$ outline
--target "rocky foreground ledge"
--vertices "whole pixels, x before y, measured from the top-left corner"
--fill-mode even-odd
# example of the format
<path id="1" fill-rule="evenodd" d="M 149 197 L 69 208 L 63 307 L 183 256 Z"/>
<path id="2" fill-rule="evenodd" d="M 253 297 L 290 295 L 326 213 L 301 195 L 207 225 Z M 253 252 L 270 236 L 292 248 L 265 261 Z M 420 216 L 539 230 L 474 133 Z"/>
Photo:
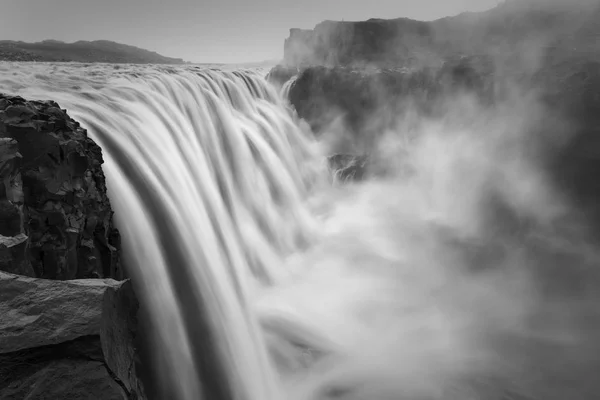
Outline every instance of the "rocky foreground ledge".
<path id="1" fill-rule="evenodd" d="M 0 386 L 0 399 L 66 399 L 113 400 L 145 398 L 143 387 L 136 374 L 137 344 L 137 313 L 139 307 L 130 281 L 118 282 L 111 279 L 94 279 L 59 281 L 31 278 L 0 272 Z"/>
<path id="2" fill-rule="evenodd" d="M 32 400 L 87 399 L 92 400 L 145 399 L 144 391 L 137 377 L 138 344 L 137 319 L 139 306 L 130 281 L 122 281 L 124 275 L 120 260 L 120 237 L 113 225 L 113 215 L 101 166 L 103 162 L 101 149 L 88 136 L 86 131 L 53 101 L 27 101 L 23 98 L 0 94 L 0 399 L 27 399 Z"/>

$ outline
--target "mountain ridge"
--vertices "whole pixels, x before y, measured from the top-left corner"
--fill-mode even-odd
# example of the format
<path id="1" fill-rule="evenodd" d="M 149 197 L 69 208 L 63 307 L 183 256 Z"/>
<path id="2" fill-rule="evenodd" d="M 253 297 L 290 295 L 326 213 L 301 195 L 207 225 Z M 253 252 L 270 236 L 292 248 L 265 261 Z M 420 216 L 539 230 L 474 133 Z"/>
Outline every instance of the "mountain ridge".
<path id="1" fill-rule="evenodd" d="M 52 39 L 47 39 L 39 42 L 28 42 L 12 40 L 0 40 L 0 61 L 19 61 L 52 62 L 117 63 L 146 64 L 185 64 L 184 59 L 167 57 L 156 52 L 129 45 L 107 40 L 85 41 L 81 40 L 70 43 Z"/>

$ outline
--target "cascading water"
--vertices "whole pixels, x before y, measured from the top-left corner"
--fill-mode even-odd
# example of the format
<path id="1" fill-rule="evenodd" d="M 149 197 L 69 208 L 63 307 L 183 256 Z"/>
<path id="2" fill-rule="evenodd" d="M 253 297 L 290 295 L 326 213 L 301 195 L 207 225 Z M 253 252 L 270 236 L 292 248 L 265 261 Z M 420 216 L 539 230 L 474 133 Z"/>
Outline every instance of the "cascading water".
<path id="1" fill-rule="evenodd" d="M 142 78 L 128 71 L 110 77 L 111 82 L 99 84 L 94 88 L 74 91 L 65 86 L 72 77 L 57 73 L 46 87 L 47 92 L 36 93 L 56 100 L 84 125 L 104 150 L 111 197 L 123 236 L 131 274 L 142 289 L 141 296 L 148 306 L 156 332 L 157 358 L 166 377 L 164 382 L 178 399 L 283 399 L 250 301 L 257 287 L 274 284 L 284 276 L 282 257 L 306 244 L 310 238 L 311 218 L 302 202 L 312 181 L 316 180 L 315 157 L 310 142 L 285 112 L 274 89 L 252 73 L 197 70 L 174 73 L 151 71 Z M 44 84 L 49 78 L 38 75 Z"/>
<path id="2" fill-rule="evenodd" d="M 289 97 L 289 93 L 292 86 L 297 79 L 299 75 L 295 75 L 283 84 L 280 90 L 280 94 L 281 98 L 286 99 Z"/>
<path id="3" fill-rule="evenodd" d="M 163 392 L 154 394 L 157 399 L 263 400 L 372 399 L 496 399 L 519 396 L 539 399 L 592 398 L 547 377 L 558 376 L 591 385 L 581 372 L 600 364 L 593 356 L 598 348 L 588 321 L 598 321 L 597 292 L 540 294 L 536 280 L 558 264 L 590 268 L 599 257 L 585 245 L 583 233 L 562 222 L 571 215 L 569 206 L 552 188 L 527 149 L 526 128 L 534 110 L 524 101 L 487 114 L 468 101 L 458 102 L 460 118 L 434 122 L 405 120 L 379 143 L 378 161 L 389 166 L 387 175 L 357 185 L 329 186 L 321 148 L 289 115 L 278 93 L 252 71 L 227 71 L 187 68 L 37 65 L 19 69 L 8 63 L 0 73 L 0 89 L 27 97 L 54 99 L 85 127 L 103 149 L 109 194 L 123 236 L 128 268 L 152 321 L 153 358 Z M 544 354 L 548 348 L 566 364 L 555 369 Z M 407 142 L 397 132 L 409 132 L 415 140 Z M 562 301 L 563 307 L 548 307 L 549 300 Z"/>

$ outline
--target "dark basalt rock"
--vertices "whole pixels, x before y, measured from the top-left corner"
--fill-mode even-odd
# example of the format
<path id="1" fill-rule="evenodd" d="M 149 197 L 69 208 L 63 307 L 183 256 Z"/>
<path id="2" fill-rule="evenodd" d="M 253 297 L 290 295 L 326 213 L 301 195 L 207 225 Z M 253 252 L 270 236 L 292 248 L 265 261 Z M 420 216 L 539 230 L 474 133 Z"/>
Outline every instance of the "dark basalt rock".
<path id="1" fill-rule="evenodd" d="M 104 362 L 99 336 L 87 336 L 71 341 L 51 346 L 38 347 L 0 355 L 0 399 L 59 400 L 123 400 L 128 399 L 121 386 L 112 377 Z"/>
<path id="2" fill-rule="evenodd" d="M 405 110 L 412 108 L 427 116 L 434 116 L 442 99 L 449 95 L 455 95 L 462 92 L 470 93 L 478 97 L 482 104 L 491 104 L 494 91 L 493 70 L 491 64 L 483 62 L 479 58 L 463 57 L 456 59 L 449 59 L 438 69 L 426 68 L 417 70 L 401 69 L 364 69 L 360 70 L 342 67 L 310 67 L 303 70 L 290 88 L 289 100 L 299 116 L 307 121 L 315 134 L 319 135 L 335 121 L 341 117 L 346 133 L 354 139 L 372 137 L 393 126 L 397 117 Z"/>
<path id="3" fill-rule="evenodd" d="M 588 60 L 573 60 L 553 65 L 544 66 L 536 75 L 535 79 L 547 88 L 540 97 L 552 112 L 544 127 L 551 133 L 562 125 L 562 145 L 548 146 L 546 159 L 548 168 L 555 184 L 567 195 L 593 228 L 600 244 L 600 182 L 597 178 L 600 174 L 600 62 Z M 549 134 L 547 142 L 552 143 L 556 141 Z"/>
<path id="4" fill-rule="evenodd" d="M 336 180 L 343 182 L 352 181 L 360 181 L 364 179 L 367 172 L 368 164 L 368 158 L 365 156 L 359 156 L 348 154 L 336 154 L 328 157 L 328 162 L 330 170 L 332 171 Z"/>
<path id="5" fill-rule="evenodd" d="M 106 355 L 102 344 L 107 343 L 103 335 L 106 331 L 119 331 L 120 327 L 110 324 L 121 324 L 129 326 L 136 323 L 135 315 L 128 320 L 108 319 L 103 315 L 105 310 L 120 309 L 124 306 L 112 294 L 117 293 L 122 285 L 129 284 L 108 279 L 104 280 L 94 279 L 59 281 L 26 277 L 0 272 L 0 335 L 0 399 L 117 399 L 132 398 L 119 377 L 118 371 L 114 372 L 108 364 L 116 350 L 127 352 L 127 338 L 113 337 L 110 343 L 116 347 L 110 350 L 111 358 Z"/>
<path id="6" fill-rule="evenodd" d="M 102 316 L 100 333 L 104 357 L 108 367 L 121 382 L 129 397 L 133 399 L 142 399 L 146 398 L 142 381 L 139 377 L 140 367 L 140 346 L 138 334 L 139 326 L 138 318 L 139 304 L 132 285 L 129 280 L 118 287 L 109 288 L 104 297 L 102 308 Z"/>
<path id="7" fill-rule="evenodd" d="M 0 354 L 30 348 L 57 344 L 75 339 L 82 336 L 96 335 L 100 334 L 102 306 L 105 293 L 108 288 L 119 287 L 120 283 L 111 279 L 102 280 L 96 279 L 57 281 L 19 276 L 0 271 L 0 337 Z"/>
<path id="8" fill-rule="evenodd" d="M 294 67 L 290 66 L 277 65 L 270 70 L 266 77 L 266 80 L 277 86 L 282 86 L 285 82 L 289 81 L 292 77 L 296 75 L 300 72 L 299 68 Z"/>
<path id="9" fill-rule="evenodd" d="M 142 383 L 138 376 L 140 371 L 144 372 L 138 348 L 141 338 L 138 334 L 139 305 L 130 281 L 117 282 L 111 279 L 102 280 L 98 279 L 59 281 L 26 277 L 0 272 L 0 334 L 0 399 L 26 398 L 41 399 L 146 399 Z"/>
<path id="10" fill-rule="evenodd" d="M 0 179 L 0 221 L 0 269 L 24 275 L 51 279 L 102 278 L 111 277 L 119 279 L 123 277 L 120 264 L 120 237 L 113 225 L 110 203 L 106 193 L 105 178 L 101 168 L 103 162 L 101 150 L 87 135 L 86 131 L 53 101 L 27 101 L 20 97 L 14 97 L 0 94 Z"/>

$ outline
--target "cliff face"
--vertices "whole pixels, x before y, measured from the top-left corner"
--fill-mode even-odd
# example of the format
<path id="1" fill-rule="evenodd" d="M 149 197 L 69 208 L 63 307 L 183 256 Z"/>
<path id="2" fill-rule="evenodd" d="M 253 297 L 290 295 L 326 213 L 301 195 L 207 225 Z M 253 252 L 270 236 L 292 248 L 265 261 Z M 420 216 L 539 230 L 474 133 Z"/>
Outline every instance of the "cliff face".
<path id="1" fill-rule="evenodd" d="M 112 211 L 106 192 L 105 178 L 101 168 L 103 162 L 101 150 L 87 135 L 85 130 L 54 102 L 26 101 L 22 98 L 0 95 L 0 222 L 0 270 L 28 276 L 54 279 L 95 278 L 122 278 L 120 263 L 120 237 L 112 222 Z"/>
<path id="2" fill-rule="evenodd" d="M 386 68 L 402 66 L 406 67 L 419 66 L 436 67 L 445 58 L 463 55 L 486 54 L 503 59 L 517 57 L 519 64 L 532 63 L 536 66 L 550 58 L 555 58 L 567 53 L 570 58 L 574 52 L 600 54 L 600 4 L 590 0 L 576 0 L 572 3 L 535 0 L 506 1 L 495 8 L 482 13 L 466 13 L 429 22 L 418 21 L 405 18 L 385 20 L 379 19 L 357 22 L 344 22 L 326 21 L 317 25 L 313 30 L 291 29 L 289 38 L 284 42 L 284 64 L 294 66 L 320 65 L 325 66 L 346 66 L 361 67 L 367 65 Z"/>
<path id="3" fill-rule="evenodd" d="M 395 118 L 404 110 L 411 109 L 417 110 L 424 115 L 434 116 L 438 109 L 439 101 L 450 95 L 455 95 L 460 92 L 474 93 L 484 105 L 490 103 L 494 95 L 495 88 L 493 79 L 488 79 L 494 73 L 483 63 L 475 59 L 466 58 L 446 62 L 442 68 L 434 69 L 422 69 L 413 71 L 405 69 L 385 69 L 370 71 L 339 67 L 330 68 L 321 66 L 305 68 L 297 77 L 289 90 L 289 101 L 296 111 L 298 116 L 306 121 L 317 136 L 337 126 L 342 129 L 344 139 L 351 143 L 350 147 L 343 146 L 336 151 L 353 152 L 356 147 L 366 151 L 365 143 L 373 143 L 373 138 L 390 128 L 397 122 Z"/>
<path id="4" fill-rule="evenodd" d="M 425 56 L 432 43 L 433 33 L 429 23 L 402 18 L 393 20 L 372 19 L 367 21 L 355 22 L 344 22 L 326 21 L 319 24 L 312 30 L 291 29 L 289 38 L 284 43 L 284 63 L 290 65 L 322 65 L 326 66 L 347 65 L 365 65 L 369 64 L 388 65 L 410 64 L 418 61 L 413 57 L 418 53 L 412 50 L 419 49 L 421 56 Z"/>

